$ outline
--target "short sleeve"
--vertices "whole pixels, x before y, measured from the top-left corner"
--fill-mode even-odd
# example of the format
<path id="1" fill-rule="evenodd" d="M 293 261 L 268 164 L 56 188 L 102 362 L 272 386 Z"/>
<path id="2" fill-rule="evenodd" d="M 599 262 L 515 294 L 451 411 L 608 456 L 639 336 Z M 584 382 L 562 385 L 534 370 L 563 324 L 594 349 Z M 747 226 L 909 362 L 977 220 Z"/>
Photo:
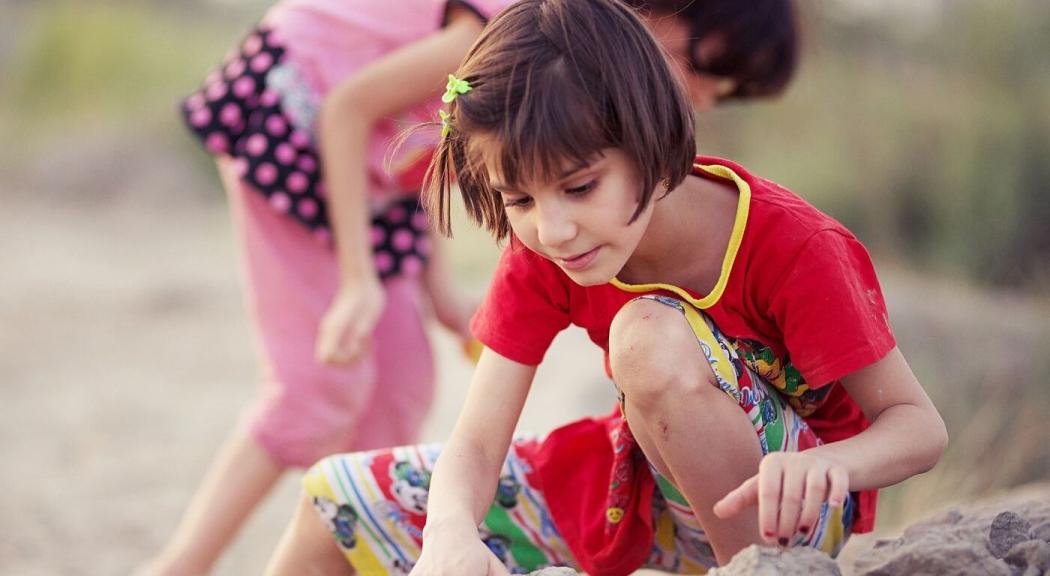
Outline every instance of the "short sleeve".
<path id="1" fill-rule="evenodd" d="M 512 240 L 502 254 L 486 297 L 471 322 L 471 331 L 485 346 L 510 359 L 526 365 L 540 364 L 551 342 L 558 333 L 570 324 L 568 281 L 552 263 L 533 253 L 518 242 Z"/>
<path id="2" fill-rule="evenodd" d="M 860 242 L 849 234 L 835 228 L 815 233 L 805 244 L 771 296 L 770 310 L 784 334 L 784 341 L 792 362 L 811 388 L 818 388 L 880 360 L 895 346 L 884 298 L 869 254 Z"/>

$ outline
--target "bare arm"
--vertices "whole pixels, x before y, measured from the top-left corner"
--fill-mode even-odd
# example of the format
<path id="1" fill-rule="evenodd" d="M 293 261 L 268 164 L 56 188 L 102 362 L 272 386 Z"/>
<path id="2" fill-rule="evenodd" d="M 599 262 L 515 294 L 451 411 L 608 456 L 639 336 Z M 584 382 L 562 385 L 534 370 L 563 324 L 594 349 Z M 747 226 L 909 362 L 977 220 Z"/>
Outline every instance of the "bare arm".
<path id="1" fill-rule="evenodd" d="M 732 516 L 757 503 L 762 536 L 769 542 L 790 540 L 796 533 L 805 534 L 814 527 L 823 502 L 840 507 L 849 491 L 886 487 L 928 470 L 937 462 L 948 441 L 943 421 L 898 349 L 894 348 L 881 360 L 841 379 L 842 384 L 872 422 L 869 428 L 853 437 L 797 453 L 772 453 L 763 458 L 758 473 L 715 504 L 714 512 L 722 518 Z"/>
<path id="2" fill-rule="evenodd" d="M 492 564 L 495 560 L 481 541 L 477 529 L 493 501 L 500 471 L 535 372 L 535 367 L 516 363 L 486 348 L 482 353 L 463 407 L 452 434 L 436 463 L 430 489 L 427 520 L 424 532 L 423 554 L 413 574 L 452 573 L 461 574 L 488 573 L 479 568 L 485 566 L 498 573 L 500 568 Z"/>
<path id="3" fill-rule="evenodd" d="M 843 378 L 841 382 L 853 399 L 857 401 L 872 425 L 862 433 L 845 440 L 814 448 L 810 452 L 838 462 L 848 473 L 850 491 L 886 487 L 931 469 L 939 459 L 948 441 L 947 432 L 941 417 L 914 375 L 900 351 L 895 347 L 885 358 Z"/>
<path id="4" fill-rule="evenodd" d="M 448 247 L 449 239 L 436 235 L 432 240 L 432 248 L 425 271 L 424 281 L 434 314 L 440 323 L 455 334 L 464 343 L 471 339 L 469 322 L 477 306 L 477 302 L 468 297 L 464 297 L 455 288 L 448 255 Z"/>
<path id="5" fill-rule="evenodd" d="M 376 273 L 367 236 L 370 216 L 366 199 L 367 180 L 365 159 L 368 139 L 375 123 L 380 119 L 425 101 L 441 92 L 448 73 L 454 70 L 482 29 L 482 24 L 470 11 L 454 7 L 449 16 L 449 24 L 435 34 L 403 47 L 364 67 L 335 88 L 324 100 L 319 118 L 319 146 L 329 193 L 329 204 L 343 288 L 322 324 L 318 339 L 317 357 L 324 362 L 346 362 L 357 356 L 382 310 L 383 296 Z"/>

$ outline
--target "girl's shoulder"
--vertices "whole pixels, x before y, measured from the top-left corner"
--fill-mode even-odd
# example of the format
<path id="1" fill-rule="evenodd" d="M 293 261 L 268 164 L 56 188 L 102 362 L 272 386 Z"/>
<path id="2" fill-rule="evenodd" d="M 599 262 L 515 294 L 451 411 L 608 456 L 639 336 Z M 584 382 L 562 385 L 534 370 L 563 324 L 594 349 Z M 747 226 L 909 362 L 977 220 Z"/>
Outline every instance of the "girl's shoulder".
<path id="1" fill-rule="evenodd" d="M 267 17 L 270 20 L 280 20 L 286 16 L 306 14 L 363 30 L 372 30 L 386 35 L 416 37 L 422 32 L 437 30 L 445 25 L 450 9 L 460 7 L 473 13 L 486 22 L 514 0 L 403 0 L 387 1 L 365 0 L 284 0 L 273 7 Z"/>
<path id="2" fill-rule="evenodd" d="M 854 234 L 843 224 L 792 190 L 780 184 L 758 176 L 750 176 L 751 196 L 749 226 L 755 234 L 777 236 L 780 242 L 795 240 L 803 243 L 814 236 L 839 236 L 856 240 Z"/>
<path id="3" fill-rule="evenodd" d="M 487 22 L 506 7 L 514 3 L 517 0 L 447 0 L 447 7 L 459 6 L 475 12 L 481 19 Z"/>
<path id="4" fill-rule="evenodd" d="M 311 19 L 319 23 L 326 23 L 344 31 L 373 32 L 378 35 L 396 34 L 400 31 L 417 35 L 421 28 L 432 28 L 436 30 L 441 24 L 447 2 L 436 0 L 402 0 L 392 1 L 356 0 L 285 0 L 275 5 L 267 14 L 266 19 L 269 23 L 280 25 L 281 22 L 288 20 Z"/>
<path id="5" fill-rule="evenodd" d="M 694 165 L 694 174 L 707 178 L 733 182 L 745 198 L 747 211 L 745 225 L 745 235 L 753 238 L 757 237 L 774 236 L 779 244 L 790 243 L 794 240 L 803 242 L 809 237 L 819 232 L 832 230 L 847 236 L 853 236 L 842 224 L 787 187 L 751 172 L 743 166 L 727 159 L 707 156 L 698 156 Z"/>

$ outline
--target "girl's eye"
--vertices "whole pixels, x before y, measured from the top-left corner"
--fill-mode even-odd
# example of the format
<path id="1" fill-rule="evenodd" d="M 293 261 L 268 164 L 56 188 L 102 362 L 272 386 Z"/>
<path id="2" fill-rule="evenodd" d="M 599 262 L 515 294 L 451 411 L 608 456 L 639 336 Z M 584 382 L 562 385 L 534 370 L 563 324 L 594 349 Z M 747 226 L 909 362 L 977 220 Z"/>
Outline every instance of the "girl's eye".
<path id="1" fill-rule="evenodd" d="M 595 188 L 597 184 L 597 180 L 593 180 L 585 184 L 578 186 L 570 187 L 565 189 L 565 192 L 570 195 L 580 195 L 585 194 L 589 192 Z"/>
<path id="2" fill-rule="evenodd" d="M 523 207 L 527 206 L 530 201 L 531 203 L 531 197 L 525 196 L 514 198 L 504 199 L 504 208 L 510 208 Z"/>

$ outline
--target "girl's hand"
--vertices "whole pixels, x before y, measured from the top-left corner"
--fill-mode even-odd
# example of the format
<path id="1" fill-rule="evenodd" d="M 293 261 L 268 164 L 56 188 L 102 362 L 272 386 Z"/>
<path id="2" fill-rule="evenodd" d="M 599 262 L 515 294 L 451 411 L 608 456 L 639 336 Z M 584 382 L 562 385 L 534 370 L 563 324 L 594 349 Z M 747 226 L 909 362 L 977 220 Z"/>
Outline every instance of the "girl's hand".
<path id="1" fill-rule="evenodd" d="M 411 572 L 409 576 L 509 576 L 509 572 L 506 568 L 475 534 L 472 538 L 448 537 L 432 537 L 424 539 L 423 553 Z"/>
<path id="2" fill-rule="evenodd" d="M 315 357 L 318 362 L 326 364 L 337 364 L 348 363 L 356 359 L 368 347 L 372 333 L 385 305 L 385 293 L 379 279 L 374 277 L 360 282 L 349 283 L 344 282 L 321 322 L 316 340 Z"/>
<path id="3" fill-rule="evenodd" d="M 849 476 L 847 470 L 836 462 L 809 451 L 799 452 L 776 452 L 768 454 L 761 461 L 758 473 L 747 480 L 716 503 L 713 511 L 719 518 L 729 518 L 758 503 L 760 533 L 767 543 L 784 546 L 790 543 L 796 535 L 808 536 L 818 521 L 822 504 L 826 502 L 833 507 L 843 506 L 849 491 Z"/>

